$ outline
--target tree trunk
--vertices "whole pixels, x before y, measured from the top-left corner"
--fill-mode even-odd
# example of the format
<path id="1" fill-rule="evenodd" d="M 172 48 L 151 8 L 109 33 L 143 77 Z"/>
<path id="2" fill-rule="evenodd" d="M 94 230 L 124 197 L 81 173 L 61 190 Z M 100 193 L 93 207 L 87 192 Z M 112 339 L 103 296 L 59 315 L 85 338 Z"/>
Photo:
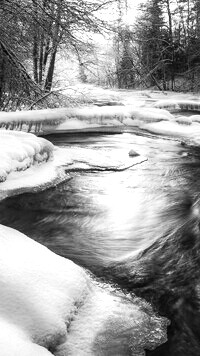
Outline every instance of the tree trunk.
<path id="1" fill-rule="evenodd" d="M 51 56 L 49 65 L 47 74 L 45 82 L 45 84 L 44 88 L 46 92 L 50 91 L 52 87 L 53 77 L 55 65 L 55 61 L 56 57 L 57 49 L 54 49 L 54 50 Z"/>
<path id="2" fill-rule="evenodd" d="M 33 74 L 35 82 L 37 83 L 39 82 L 38 77 L 38 71 L 39 55 L 38 46 L 39 42 L 38 35 L 38 28 L 36 23 L 34 24 L 33 33 Z M 37 0 L 36 2 L 36 0 L 32 0 L 33 6 L 33 10 L 34 16 L 37 20 L 38 16 Z"/>
<path id="3" fill-rule="evenodd" d="M 174 57 L 175 59 L 174 52 L 174 48 L 173 33 L 172 20 L 172 16 L 170 6 L 170 0 L 168 0 L 166 1 L 167 7 L 168 20 L 169 28 L 169 38 L 171 50 L 171 57 L 172 55 L 171 62 L 171 90 L 174 91 L 175 87 L 175 79 L 174 62 Z"/>
<path id="4" fill-rule="evenodd" d="M 44 87 L 45 91 L 50 91 L 52 87 L 53 78 L 55 65 L 55 61 L 58 47 L 62 37 L 62 32 L 60 31 L 61 21 L 62 6 L 63 0 L 59 0 L 57 4 L 57 7 L 56 12 L 57 10 L 55 25 L 53 36 L 52 45 L 52 50 L 48 69 Z M 47 60 L 49 53 L 48 48 L 50 41 L 47 40 L 47 45 L 45 51 L 45 56 L 44 60 L 47 61 Z M 43 64 L 46 65 L 46 62 Z"/>
<path id="5" fill-rule="evenodd" d="M 38 40 L 36 32 L 34 35 L 33 44 L 33 74 L 35 82 L 37 83 L 39 82 L 38 77 Z"/>
<path id="6" fill-rule="evenodd" d="M 5 64 L 5 60 L 3 51 L 0 45 L 0 104 L 2 104 L 2 100 L 4 89 L 4 76 Z"/>

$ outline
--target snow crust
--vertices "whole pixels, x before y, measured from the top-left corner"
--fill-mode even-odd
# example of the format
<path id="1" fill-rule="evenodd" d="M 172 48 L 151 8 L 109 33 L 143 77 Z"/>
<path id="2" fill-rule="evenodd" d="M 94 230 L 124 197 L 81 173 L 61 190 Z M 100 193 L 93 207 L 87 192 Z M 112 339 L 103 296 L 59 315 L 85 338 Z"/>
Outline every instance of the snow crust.
<path id="1" fill-rule="evenodd" d="M 48 141 L 42 138 L 38 138 L 31 134 L 26 134 L 22 132 L 10 131 L 1 131 L 0 134 L 0 182 L 5 181 L 11 172 L 20 171 L 24 171 L 30 167 L 42 163 L 47 162 L 52 157 L 53 153 L 54 146 Z"/>
<path id="2" fill-rule="evenodd" d="M 109 353 L 115 356 L 123 345 L 124 335 L 127 334 L 126 345 L 131 345 L 134 355 L 144 355 L 144 348 L 153 348 L 166 341 L 166 334 L 167 320 L 156 316 L 147 303 L 139 299 L 130 301 L 125 298 L 115 294 L 104 286 L 97 284 L 86 271 L 69 260 L 56 255 L 46 248 L 13 229 L 0 225 L 0 329 L 0 347 L 2 356 L 37 356 L 41 355 L 72 356 L 89 356 L 100 355 L 103 348 L 109 350 L 110 346 L 115 347 L 115 353 Z M 115 346 L 116 338 L 121 338 L 121 342 Z"/>

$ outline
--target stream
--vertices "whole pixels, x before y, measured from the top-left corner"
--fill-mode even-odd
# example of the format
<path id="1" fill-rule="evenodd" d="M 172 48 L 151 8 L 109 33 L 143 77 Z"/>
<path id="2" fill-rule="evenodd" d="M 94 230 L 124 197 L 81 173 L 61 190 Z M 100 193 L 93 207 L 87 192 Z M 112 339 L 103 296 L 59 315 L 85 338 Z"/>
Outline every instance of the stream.
<path id="1" fill-rule="evenodd" d="M 37 193 L 28 193 L 6 199 L 0 203 L 0 223 L 18 230 L 46 246 L 58 254 L 67 258 L 88 269 L 97 276 L 106 279 L 106 270 L 110 264 L 119 262 L 131 257 L 150 246 L 162 235 L 178 227 L 180 223 L 180 219 L 178 206 L 188 196 L 194 201 L 198 200 L 200 192 L 200 148 L 182 145 L 180 141 L 143 134 L 136 132 L 110 135 L 106 134 L 99 135 L 93 134 L 60 134 L 47 137 L 54 144 L 60 147 L 89 148 L 104 152 L 108 150 L 115 150 L 117 154 L 122 149 L 128 152 L 133 149 L 148 160 L 120 172 L 102 171 L 74 171 L 68 173 L 70 179 L 53 188 Z M 170 347 L 158 352 L 154 355 L 199 355 L 196 353 L 187 353 L 186 349 L 176 349 Z M 171 252 L 173 256 L 173 246 Z M 190 271 L 188 266 L 188 275 Z"/>

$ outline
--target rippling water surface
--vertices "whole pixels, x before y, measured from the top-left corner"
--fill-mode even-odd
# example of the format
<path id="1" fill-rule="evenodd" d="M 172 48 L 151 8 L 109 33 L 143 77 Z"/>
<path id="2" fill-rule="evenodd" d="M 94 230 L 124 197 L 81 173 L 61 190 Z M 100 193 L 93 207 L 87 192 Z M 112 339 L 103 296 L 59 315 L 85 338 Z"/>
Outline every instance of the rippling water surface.
<path id="1" fill-rule="evenodd" d="M 127 156 L 131 148 L 149 160 L 122 172 L 71 172 L 69 181 L 64 182 L 57 187 L 37 194 L 26 194 L 5 200 L 0 205 L 0 222 L 4 224 L 15 228 L 25 233 L 29 236 L 46 245 L 58 254 L 71 258 L 76 262 L 95 271 L 95 264 L 105 265 L 111 260 L 120 258 L 126 254 L 142 249 L 151 243 L 157 236 L 171 225 L 177 223 L 176 218 L 172 216 L 168 219 L 160 213 L 176 201 L 182 193 L 189 192 L 193 196 L 198 196 L 200 189 L 200 160 L 199 149 L 184 147 L 178 142 L 171 140 L 125 133 L 113 135 L 77 135 L 49 136 L 53 143 L 62 147 L 87 147 L 97 149 L 101 152 L 112 149 L 117 153 L 121 150 L 127 150 Z"/>
<path id="2" fill-rule="evenodd" d="M 186 356 L 199 355 L 200 349 L 200 336 L 195 336 L 200 327 L 198 313 L 199 307 L 192 300 L 200 288 L 195 279 L 191 287 L 195 271 L 200 272 L 200 262 L 198 258 L 198 252 L 193 259 L 196 247 L 188 245 L 188 238 L 183 249 L 192 247 L 190 251 L 182 250 L 176 242 L 176 235 L 164 248 L 159 246 L 159 236 L 165 235 L 165 232 L 176 230 L 182 223 L 177 206 L 184 196 L 189 196 L 194 200 L 198 200 L 200 189 L 200 149 L 196 147 L 188 147 L 177 141 L 155 137 L 137 132 L 111 135 L 92 135 L 87 134 L 50 136 L 49 139 L 56 145 L 63 147 L 83 148 L 87 147 L 98 151 L 103 154 L 111 150 L 119 155 L 122 150 L 128 153 L 132 149 L 148 159 L 144 162 L 136 165 L 122 172 L 108 171 L 101 172 L 93 170 L 68 172 L 70 179 L 54 188 L 35 194 L 29 193 L 7 199 L 0 203 L 0 223 L 17 229 L 50 248 L 55 252 L 74 261 L 80 265 L 89 268 L 93 273 L 106 279 L 106 268 L 111 264 L 129 259 L 152 244 L 157 240 L 153 254 L 150 249 L 150 258 L 143 258 L 151 273 L 149 287 L 157 274 L 157 282 L 145 292 L 137 293 L 149 300 L 149 290 L 156 286 L 160 295 L 158 303 L 158 310 L 172 321 L 172 327 L 169 331 L 169 342 L 160 351 L 159 347 L 152 355 L 165 356 Z M 178 272 L 176 278 L 176 269 L 180 261 L 186 261 Z M 194 353 L 187 340 L 188 336 L 195 346 Z M 177 291 L 170 279 L 173 274 L 177 285 Z M 187 342 L 180 345 L 180 340 L 185 338 Z M 153 257 L 157 252 L 157 256 L 164 255 L 161 259 Z M 182 281 L 182 270 L 187 279 Z M 169 264 L 168 270 L 164 267 Z"/>

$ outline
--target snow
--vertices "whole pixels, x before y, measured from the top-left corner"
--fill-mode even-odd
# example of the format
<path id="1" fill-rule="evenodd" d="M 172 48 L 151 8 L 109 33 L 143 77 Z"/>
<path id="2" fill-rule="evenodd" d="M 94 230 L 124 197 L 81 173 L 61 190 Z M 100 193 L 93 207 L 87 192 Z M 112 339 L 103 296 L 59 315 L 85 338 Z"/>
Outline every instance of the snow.
<path id="1" fill-rule="evenodd" d="M 53 355 L 62 356 L 66 355 L 77 356 L 96 356 L 104 346 L 109 348 L 110 344 L 115 343 L 115 338 L 123 338 L 126 332 L 129 344 L 136 351 L 137 355 L 143 355 L 143 348 L 153 348 L 166 340 L 166 332 L 167 320 L 156 316 L 146 302 L 136 298 L 129 301 L 106 288 L 96 283 L 86 271 L 72 262 L 57 255 L 46 248 L 13 229 L 0 225 L 0 325 L 1 329 L 0 338 L 0 348 L 2 356 L 24 356 Z M 120 351 L 120 343 L 116 350 Z"/>
<path id="2" fill-rule="evenodd" d="M 0 112 L 0 127 L 4 129 L 21 130 L 31 132 L 42 135 L 53 133 L 69 132 L 74 131 L 98 131 L 100 128 L 112 132 L 127 130 L 129 126 L 141 127 L 143 123 L 151 123 L 163 121 L 177 121 L 180 125 L 189 124 L 191 122 L 198 121 L 198 119 L 183 118 L 177 120 L 173 113 L 187 111 L 200 112 L 200 99 L 198 95 L 169 92 L 162 92 L 154 90 L 118 90 L 98 88 L 91 85 L 80 85 L 64 91 L 63 94 L 72 95 L 83 104 L 84 100 L 87 104 L 85 106 L 65 108 L 39 110 L 11 112 Z"/>
<path id="3" fill-rule="evenodd" d="M 162 122 L 156 123 L 144 124 L 141 128 L 149 132 L 170 137 L 174 137 L 179 138 L 185 140 L 189 143 L 199 145 L 200 143 L 200 125 L 194 123 L 190 125 L 186 124 L 180 124 L 175 121 L 173 122 Z"/>
<path id="4" fill-rule="evenodd" d="M 62 168 L 56 162 L 54 158 L 54 145 L 50 142 L 43 138 L 39 138 L 32 134 L 23 132 L 2 130 L 0 133 L 0 201 L 8 196 L 16 194 L 20 192 L 39 190 L 47 188 L 50 185 L 54 185 L 63 180 L 68 178 Z"/>
<path id="5" fill-rule="evenodd" d="M 173 115 L 172 115 L 166 110 L 159 109 L 155 108 L 141 108 L 139 109 L 132 105 L 122 106 L 88 107 L 68 110 L 66 120 L 56 127 L 55 128 L 51 126 L 43 128 L 43 133 L 46 134 L 53 132 L 63 132 L 80 130 L 87 129 L 89 131 L 96 127 L 98 132 L 98 128 L 106 127 L 110 127 L 110 129 L 117 127 L 122 128 L 125 126 L 137 126 L 137 121 L 148 122 L 157 122 L 165 120 L 169 120 L 173 119 Z"/>
<path id="6" fill-rule="evenodd" d="M 52 157 L 54 146 L 48 141 L 42 138 L 38 138 L 31 134 L 26 134 L 22 132 L 10 131 L 4 131 L 6 130 L 0 132 L 0 182 L 5 181 L 11 172 L 20 171 L 24 171 L 30 167 L 40 163 L 48 161 Z"/>
<path id="7" fill-rule="evenodd" d="M 154 107 L 159 108 L 163 108 L 167 109 L 171 111 L 181 110 L 196 111 L 200 111 L 200 103 L 199 99 L 198 101 L 191 100 L 185 99 L 187 100 L 165 100 L 157 101 L 154 105 Z"/>

